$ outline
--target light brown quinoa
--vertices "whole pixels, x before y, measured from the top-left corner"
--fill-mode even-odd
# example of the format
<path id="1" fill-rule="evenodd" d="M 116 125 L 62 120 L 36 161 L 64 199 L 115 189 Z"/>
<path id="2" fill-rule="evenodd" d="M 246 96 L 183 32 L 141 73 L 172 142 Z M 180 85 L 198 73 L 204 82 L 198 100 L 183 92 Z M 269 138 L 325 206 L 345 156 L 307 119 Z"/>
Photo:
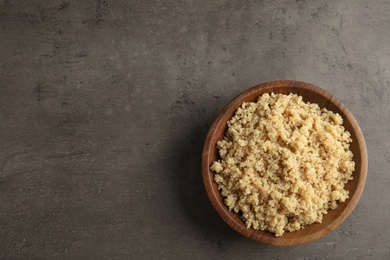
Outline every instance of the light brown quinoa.
<path id="1" fill-rule="evenodd" d="M 214 178 L 227 206 L 236 213 L 240 213 L 248 228 L 267 230 L 280 237 L 286 230 L 292 232 L 315 222 L 321 223 L 324 214 L 337 207 L 337 202 L 344 202 L 348 197 L 348 191 L 344 189 L 344 185 L 351 179 L 355 166 L 349 145 L 352 140 L 349 132 L 344 129 L 342 117 L 338 114 L 321 108 L 316 104 L 307 103 L 303 102 L 302 97 L 295 94 L 284 95 L 271 93 L 261 95 L 256 102 L 246 102 L 237 110 L 235 114 L 227 123 L 228 129 L 223 140 L 216 143 L 221 158 L 212 164 L 211 169 L 216 173 Z"/>

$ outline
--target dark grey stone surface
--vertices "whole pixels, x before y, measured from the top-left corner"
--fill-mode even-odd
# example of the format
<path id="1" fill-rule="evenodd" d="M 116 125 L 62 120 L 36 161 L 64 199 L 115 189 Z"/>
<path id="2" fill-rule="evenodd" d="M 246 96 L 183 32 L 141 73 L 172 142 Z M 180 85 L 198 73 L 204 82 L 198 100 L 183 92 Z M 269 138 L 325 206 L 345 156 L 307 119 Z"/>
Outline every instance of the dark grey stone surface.
<path id="1" fill-rule="evenodd" d="M 0 258 L 71 259 L 301 259 L 390 259 L 390 162 L 389 158 L 390 138 L 390 2 L 377 0 L 305 1 L 225 1 L 219 0 L 91 1 L 24 1 L 0 0 Z M 360 123 L 368 145 L 369 167 L 366 188 L 356 209 L 341 227 L 327 236 L 311 244 L 287 248 L 278 248 L 259 244 L 238 235 L 226 225 L 214 211 L 205 193 L 201 177 L 201 150 L 209 126 L 222 107 L 238 93 L 256 84 L 276 79 L 294 79 L 313 83 L 331 92 L 344 102 Z"/>

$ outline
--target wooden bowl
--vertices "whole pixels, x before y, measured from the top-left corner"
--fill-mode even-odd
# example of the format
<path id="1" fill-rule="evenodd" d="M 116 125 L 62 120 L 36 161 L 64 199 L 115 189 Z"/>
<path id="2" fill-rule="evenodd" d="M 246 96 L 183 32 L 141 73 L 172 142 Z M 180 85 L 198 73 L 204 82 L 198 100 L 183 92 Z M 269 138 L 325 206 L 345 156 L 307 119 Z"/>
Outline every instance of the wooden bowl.
<path id="1" fill-rule="evenodd" d="M 202 171 L 205 187 L 209 198 L 212 204 L 218 213 L 226 223 L 239 233 L 246 237 L 265 244 L 277 246 L 292 246 L 311 242 L 324 236 L 340 226 L 351 213 L 355 207 L 362 193 L 366 180 L 368 163 L 366 146 L 364 138 L 360 128 L 354 117 L 344 105 L 339 100 L 329 93 L 319 87 L 304 82 L 285 80 L 279 80 L 260 84 L 249 89 L 240 94 L 226 105 L 212 124 L 205 141 L 202 158 Z M 350 148 L 354 155 L 355 169 L 353 176 L 353 180 L 349 181 L 345 187 L 349 192 L 349 198 L 343 203 L 339 203 L 337 209 L 328 211 L 328 214 L 324 215 L 322 223 L 317 223 L 305 226 L 303 229 L 292 232 L 286 232 L 280 237 L 275 237 L 275 235 L 267 231 L 256 230 L 251 228 L 247 229 L 239 214 L 230 211 L 226 206 L 214 180 L 214 172 L 210 170 L 211 164 L 218 159 L 218 152 L 216 146 L 217 141 L 222 140 L 227 129 L 227 122 L 234 114 L 237 109 L 244 102 L 251 102 L 256 101 L 259 95 L 272 92 L 285 94 L 292 93 L 300 95 L 305 102 L 317 103 L 319 106 L 338 113 L 343 117 L 345 129 L 349 131 L 353 140 L 350 146 Z"/>

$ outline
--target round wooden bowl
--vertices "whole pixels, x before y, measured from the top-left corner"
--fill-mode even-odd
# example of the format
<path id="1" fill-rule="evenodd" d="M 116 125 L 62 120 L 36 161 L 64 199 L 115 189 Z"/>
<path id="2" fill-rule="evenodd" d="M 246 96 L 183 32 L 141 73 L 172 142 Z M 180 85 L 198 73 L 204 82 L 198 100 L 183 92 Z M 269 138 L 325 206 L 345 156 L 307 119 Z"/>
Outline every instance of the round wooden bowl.
<path id="1" fill-rule="evenodd" d="M 265 244 L 277 246 L 292 246 L 311 242 L 324 236 L 340 226 L 351 213 L 355 207 L 362 193 L 366 180 L 368 163 L 366 146 L 364 138 L 360 128 L 354 117 L 344 105 L 339 100 L 329 93 L 319 87 L 303 82 L 287 80 L 279 80 L 260 84 L 249 89 L 240 94 L 226 105 L 212 124 L 205 141 L 202 158 L 202 171 L 205 187 L 209 198 L 212 204 L 218 213 L 226 223 L 239 233 L 246 237 Z M 218 153 L 216 146 L 217 141 L 222 140 L 227 129 L 227 122 L 234 114 L 237 108 L 241 106 L 243 102 L 251 102 L 256 101 L 259 95 L 272 92 L 285 94 L 294 93 L 302 96 L 305 102 L 317 103 L 319 106 L 338 113 L 343 117 L 345 129 L 349 131 L 353 140 L 350 146 L 350 148 L 354 155 L 355 169 L 353 176 L 353 180 L 349 181 L 345 187 L 349 192 L 349 198 L 343 203 L 339 203 L 337 209 L 328 211 L 328 214 L 324 215 L 322 223 L 317 223 L 305 226 L 303 229 L 293 232 L 286 232 L 280 237 L 275 237 L 275 235 L 267 231 L 256 230 L 251 228 L 247 229 L 239 214 L 230 211 L 226 206 L 214 180 L 214 172 L 209 169 L 214 161 L 218 159 Z"/>

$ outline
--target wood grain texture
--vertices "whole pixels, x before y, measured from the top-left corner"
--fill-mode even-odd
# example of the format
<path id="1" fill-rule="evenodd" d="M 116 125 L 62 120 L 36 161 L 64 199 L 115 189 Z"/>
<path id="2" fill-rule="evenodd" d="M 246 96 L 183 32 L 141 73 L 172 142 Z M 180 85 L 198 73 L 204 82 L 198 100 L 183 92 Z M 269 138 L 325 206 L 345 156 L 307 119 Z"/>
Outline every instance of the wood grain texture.
<path id="1" fill-rule="evenodd" d="M 317 86 L 303 82 L 287 80 L 278 80 L 257 85 L 243 92 L 227 104 L 219 114 L 213 123 L 207 135 L 203 150 L 202 161 L 202 171 L 205 187 L 209 198 L 212 204 L 218 213 L 226 223 L 239 233 L 246 237 L 262 243 L 277 246 L 292 246 L 311 242 L 320 238 L 326 235 L 341 225 L 351 213 L 355 207 L 363 191 L 367 175 L 368 161 L 366 145 L 363 135 L 359 126 L 355 119 L 348 109 L 336 98 L 331 94 Z M 211 164 L 218 158 L 216 146 L 217 141 L 222 140 L 227 128 L 226 122 L 232 117 L 239 106 L 244 102 L 248 102 L 255 101 L 259 95 L 270 92 L 287 94 L 294 93 L 302 96 L 305 102 L 317 103 L 321 108 L 325 107 L 329 110 L 339 113 L 344 118 L 344 126 L 351 134 L 352 142 L 350 148 L 354 155 L 355 171 L 353 174 L 353 178 L 345 187 L 349 192 L 349 199 L 339 205 L 335 210 L 331 210 L 324 216 L 321 224 L 315 224 L 309 225 L 298 231 L 285 233 L 280 237 L 275 237 L 272 233 L 251 229 L 247 229 L 244 223 L 240 218 L 239 214 L 230 211 L 224 204 L 216 183 L 214 181 L 214 173 L 210 169 Z"/>

